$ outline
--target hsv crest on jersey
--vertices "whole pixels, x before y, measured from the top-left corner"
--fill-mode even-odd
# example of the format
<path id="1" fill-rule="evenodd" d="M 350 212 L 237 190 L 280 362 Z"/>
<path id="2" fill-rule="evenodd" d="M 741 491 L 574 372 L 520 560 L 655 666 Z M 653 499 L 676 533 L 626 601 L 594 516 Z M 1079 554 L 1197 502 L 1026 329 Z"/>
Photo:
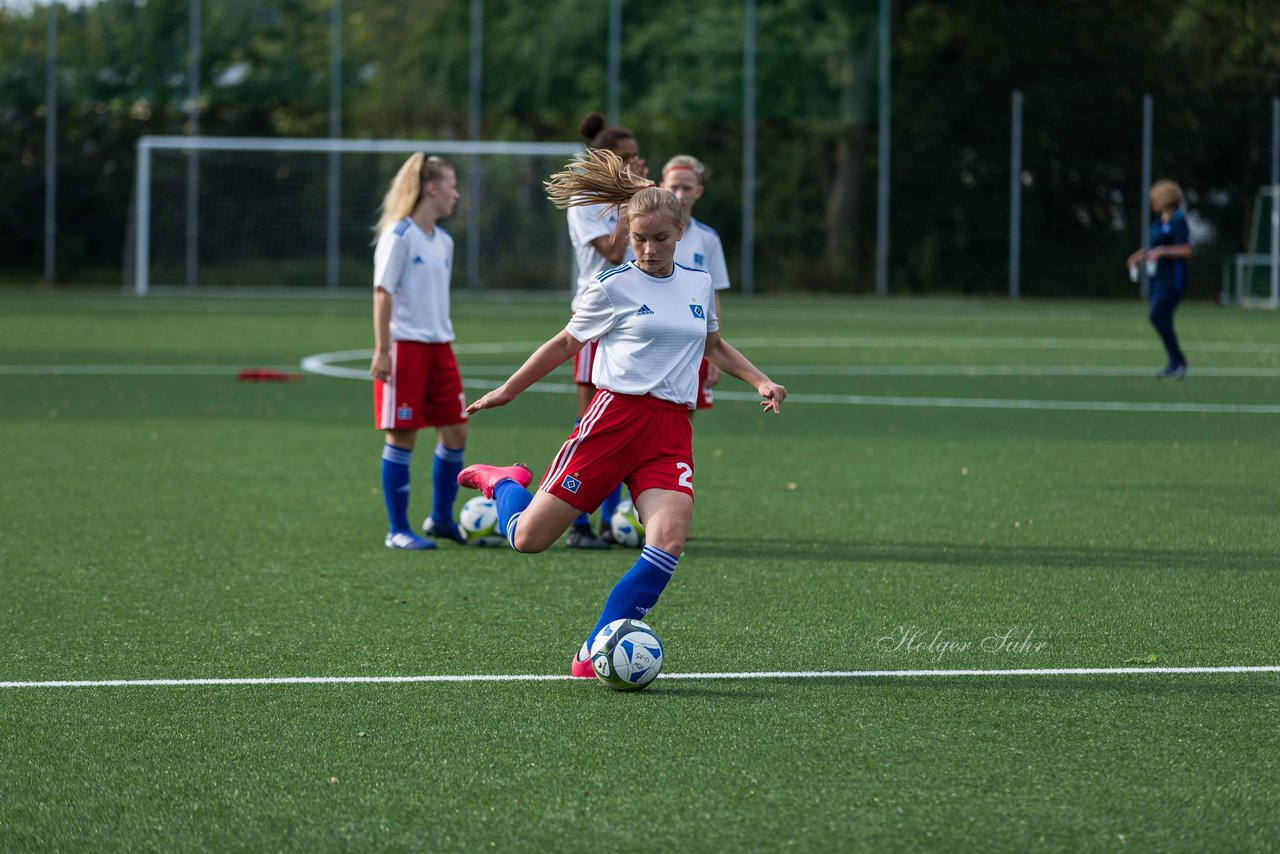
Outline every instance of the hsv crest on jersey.
<path id="1" fill-rule="evenodd" d="M 562 483 L 562 487 L 569 492 L 576 494 L 582 483 L 572 475 L 566 475 Z"/>
<path id="2" fill-rule="evenodd" d="M 697 304 L 691 304 L 690 307 L 692 313 L 695 318 L 702 319 L 706 316 L 702 306 Z"/>
<path id="3" fill-rule="evenodd" d="M 634 313 L 638 316 L 649 315 L 653 315 L 656 313 L 646 305 L 648 304 L 642 304 L 641 307 Z"/>
<path id="4" fill-rule="evenodd" d="M 694 253 L 693 257 L 695 265 L 699 267 L 705 267 L 705 259 L 703 253 Z"/>

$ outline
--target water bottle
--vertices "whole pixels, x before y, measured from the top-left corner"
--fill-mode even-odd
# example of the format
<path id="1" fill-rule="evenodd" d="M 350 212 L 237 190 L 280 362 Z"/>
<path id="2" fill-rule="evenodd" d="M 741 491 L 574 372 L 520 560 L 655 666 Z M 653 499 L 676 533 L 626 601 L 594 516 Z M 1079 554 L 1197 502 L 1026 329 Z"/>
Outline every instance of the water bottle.
<path id="1" fill-rule="evenodd" d="M 1128 268 L 1129 275 L 1131 282 L 1135 283 L 1139 281 L 1140 271 L 1137 264 L 1131 264 Z"/>
<path id="2" fill-rule="evenodd" d="M 1158 268 L 1158 263 L 1157 259 L 1149 258 L 1146 261 L 1146 270 L 1148 277 L 1155 276 Z"/>

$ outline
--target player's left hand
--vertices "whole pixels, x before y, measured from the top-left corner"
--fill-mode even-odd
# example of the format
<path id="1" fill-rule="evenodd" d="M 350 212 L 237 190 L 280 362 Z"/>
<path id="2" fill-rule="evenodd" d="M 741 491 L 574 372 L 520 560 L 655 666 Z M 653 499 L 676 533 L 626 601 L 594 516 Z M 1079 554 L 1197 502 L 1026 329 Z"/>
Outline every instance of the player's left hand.
<path id="1" fill-rule="evenodd" d="M 722 371 L 718 366 L 713 363 L 708 361 L 708 366 L 706 380 L 706 385 L 714 387 L 720 382 L 722 375 Z"/>
<path id="2" fill-rule="evenodd" d="M 763 411 L 768 412 L 780 413 L 780 406 L 787 396 L 787 391 L 784 386 L 766 380 L 758 386 L 758 391 L 764 400 L 760 401 Z"/>

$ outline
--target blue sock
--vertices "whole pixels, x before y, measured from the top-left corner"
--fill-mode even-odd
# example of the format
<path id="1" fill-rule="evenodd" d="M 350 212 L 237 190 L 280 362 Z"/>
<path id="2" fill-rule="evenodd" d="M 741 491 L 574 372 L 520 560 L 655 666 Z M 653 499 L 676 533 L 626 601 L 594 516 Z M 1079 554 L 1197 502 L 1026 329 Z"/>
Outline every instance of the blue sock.
<path id="1" fill-rule="evenodd" d="M 608 527 L 611 523 L 612 518 L 618 507 L 621 503 L 623 486 L 620 483 L 603 501 L 600 506 L 600 517 L 602 529 Z"/>
<path id="2" fill-rule="evenodd" d="M 459 488 L 456 478 L 463 467 L 464 448 L 452 449 L 446 447 L 441 443 L 437 443 L 435 450 L 433 464 L 433 505 L 432 518 L 439 525 L 447 525 L 453 521 L 453 507 Z"/>
<path id="3" fill-rule="evenodd" d="M 413 449 L 405 449 L 389 444 L 384 444 L 382 454 L 382 468 L 381 472 L 384 497 L 391 531 L 411 531 L 407 515 L 410 493 L 410 463 Z"/>
<path id="4" fill-rule="evenodd" d="M 503 534 L 514 549 L 514 537 L 519 517 L 532 501 L 532 494 L 513 480 L 500 481 L 494 489 L 494 498 L 497 503 L 498 513 L 498 530 Z"/>
<path id="5" fill-rule="evenodd" d="M 652 546 L 644 546 L 639 558 L 630 570 L 619 579 L 608 596 L 599 619 L 587 640 L 588 645 L 605 625 L 617 619 L 642 619 L 656 603 L 678 564 L 678 558 Z"/>

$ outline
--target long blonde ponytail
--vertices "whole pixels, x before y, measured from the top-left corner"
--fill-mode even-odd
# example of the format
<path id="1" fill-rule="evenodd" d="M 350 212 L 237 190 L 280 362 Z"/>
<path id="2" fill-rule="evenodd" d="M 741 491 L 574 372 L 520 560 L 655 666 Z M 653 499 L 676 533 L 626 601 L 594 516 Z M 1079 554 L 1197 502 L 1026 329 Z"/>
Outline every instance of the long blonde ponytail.
<path id="1" fill-rule="evenodd" d="M 564 170 L 553 174 L 544 184 L 548 198 L 556 207 L 563 208 L 599 204 L 618 206 L 626 205 L 624 216 L 662 212 L 678 225 L 682 221 L 682 207 L 674 194 L 654 186 L 651 181 L 633 175 L 618 155 L 606 149 L 590 149 L 584 154 L 578 155 L 566 165 Z"/>

